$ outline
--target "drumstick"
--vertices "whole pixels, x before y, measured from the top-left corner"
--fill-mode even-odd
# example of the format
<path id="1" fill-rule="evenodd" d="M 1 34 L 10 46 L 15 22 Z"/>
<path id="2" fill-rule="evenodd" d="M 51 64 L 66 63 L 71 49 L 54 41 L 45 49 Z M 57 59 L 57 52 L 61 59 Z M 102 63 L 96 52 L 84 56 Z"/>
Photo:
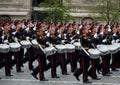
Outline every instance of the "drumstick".
<path id="1" fill-rule="evenodd" d="M 46 54 L 45 50 L 42 48 L 40 44 L 38 44 L 38 45 L 42 51 Z"/>
<path id="2" fill-rule="evenodd" d="M 89 56 L 90 56 L 88 52 L 84 49 L 85 48 L 81 46 L 81 49 Z"/>

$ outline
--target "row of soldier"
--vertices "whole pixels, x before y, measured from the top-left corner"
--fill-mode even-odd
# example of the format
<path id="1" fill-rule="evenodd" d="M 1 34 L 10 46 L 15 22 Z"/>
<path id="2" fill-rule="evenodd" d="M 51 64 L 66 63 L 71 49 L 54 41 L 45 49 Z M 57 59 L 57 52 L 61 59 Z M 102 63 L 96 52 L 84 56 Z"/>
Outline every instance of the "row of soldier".
<path id="1" fill-rule="evenodd" d="M 37 22 L 33 23 L 30 21 L 24 22 L 26 21 L 15 20 L 17 21 L 5 22 L 1 22 L 0 25 L 0 43 L 4 43 L 8 44 L 11 42 L 19 42 L 23 40 L 28 40 L 30 41 L 34 39 L 37 39 L 37 41 L 43 49 L 44 48 L 50 46 L 51 43 L 54 46 L 58 44 L 64 44 L 68 43 L 72 44 L 79 41 L 86 51 L 90 48 L 94 48 L 99 44 L 105 44 L 105 45 L 120 41 L 120 28 L 119 24 L 107 25 L 94 24 L 96 23 L 90 24 L 87 23 L 80 25 L 74 22 L 75 23 L 59 23 L 61 22 L 56 23 L 52 23 L 46 24 L 47 23 Z M 12 56 L 14 55 L 15 56 L 13 52 L 11 52 L 7 53 L 8 58 L 7 60 L 9 61 L 5 62 L 4 63 L 5 59 L 2 52 L 1 54 L 0 52 L 1 57 L 0 60 L 0 68 L 4 67 L 2 66 L 7 66 L 5 70 L 7 70 L 5 72 L 6 76 L 11 76 L 11 72 L 12 66 L 16 64 L 16 61 L 18 64 L 15 71 L 19 72 L 23 72 L 21 68 L 21 67 L 25 66 L 23 64 L 27 62 L 29 59 L 29 69 L 34 71 L 30 74 L 33 76 L 37 79 L 38 79 L 37 75 L 39 72 L 40 78 L 40 80 L 46 80 L 44 74 L 44 72 L 51 68 L 51 77 L 54 78 L 59 78 L 59 76 L 57 76 L 57 68 L 60 64 L 62 74 L 64 75 L 68 75 L 67 70 L 67 64 L 70 63 L 71 65 L 71 72 L 75 72 L 73 74 L 79 81 L 79 77 L 82 73 L 83 75 L 83 82 L 90 83 L 88 76 L 89 76 L 94 79 L 99 80 L 98 76 L 97 75 L 96 70 L 97 70 L 99 74 L 100 70 L 104 76 L 111 74 L 110 67 L 113 71 L 117 71 L 117 67 L 118 69 L 120 66 L 120 62 L 119 64 L 120 58 L 117 56 L 119 56 L 119 52 L 117 52 L 112 58 L 110 54 L 106 55 L 104 55 L 108 57 L 101 56 L 100 58 L 96 59 L 90 59 L 86 52 L 83 51 L 85 50 L 75 50 L 75 52 L 67 55 L 67 58 L 63 52 L 62 57 L 60 57 L 57 53 L 51 56 L 46 56 L 46 55 L 41 48 L 37 49 L 36 49 L 31 46 L 27 51 L 26 53 L 23 52 L 25 51 L 22 47 L 19 52 L 18 61 L 16 59 L 12 60 Z M 39 65 L 38 66 L 34 68 L 33 63 L 37 58 L 38 60 Z M 92 67 L 88 71 L 89 66 L 92 65 Z M 80 64 L 80 66 L 77 65 L 78 61 Z M 111 57 L 112 59 L 112 63 L 110 63 Z M 48 59 L 49 63 L 46 62 Z M 27 58 L 29 57 L 30 59 Z"/>

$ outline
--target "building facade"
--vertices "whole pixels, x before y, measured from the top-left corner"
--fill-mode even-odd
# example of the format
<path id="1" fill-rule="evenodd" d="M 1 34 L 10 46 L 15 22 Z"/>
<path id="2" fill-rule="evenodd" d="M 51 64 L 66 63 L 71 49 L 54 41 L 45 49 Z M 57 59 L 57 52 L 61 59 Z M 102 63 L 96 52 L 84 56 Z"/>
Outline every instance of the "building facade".
<path id="1" fill-rule="evenodd" d="M 40 14 L 41 16 L 40 12 L 42 9 L 38 7 L 38 4 L 44 1 L 45 0 L 24 0 L 26 1 L 22 0 L 0 0 L 0 19 L 8 18 L 13 20 L 18 19 L 29 19 L 36 20 L 40 20 Z M 87 9 L 88 8 L 91 6 L 94 6 L 95 4 L 94 0 L 72 0 L 72 2 L 68 4 L 69 3 L 64 3 L 63 1 L 63 3 L 70 6 L 71 7 L 71 11 L 70 15 L 71 15 L 75 18 L 77 22 L 80 22 L 84 20 L 87 20 L 91 22 L 92 20 L 92 18 L 90 18 L 94 15 L 90 13 L 89 12 Z"/>

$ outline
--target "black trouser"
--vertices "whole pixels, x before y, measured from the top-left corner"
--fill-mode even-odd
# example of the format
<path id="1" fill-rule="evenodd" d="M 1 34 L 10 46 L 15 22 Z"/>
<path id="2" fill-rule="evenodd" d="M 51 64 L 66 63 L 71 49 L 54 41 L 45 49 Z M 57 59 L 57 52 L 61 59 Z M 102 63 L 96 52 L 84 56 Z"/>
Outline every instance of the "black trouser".
<path id="1" fill-rule="evenodd" d="M 102 74 L 105 75 L 110 72 L 110 63 L 111 55 L 109 53 L 108 55 L 102 56 Z"/>
<path id="2" fill-rule="evenodd" d="M 40 80 L 43 80 L 44 76 L 44 72 L 46 68 L 46 63 L 47 65 L 46 60 L 46 56 L 42 54 L 37 55 L 38 57 L 38 64 L 39 64 L 35 69 L 34 67 L 33 72 L 36 76 L 39 72 L 40 78 Z"/>
<path id="3" fill-rule="evenodd" d="M 61 69 L 62 70 L 62 74 L 63 74 L 67 73 L 67 63 L 65 53 L 60 53 L 62 54 L 58 54 L 59 56 Z"/>
<path id="4" fill-rule="evenodd" d="M 91 59 L 91 67 L 89 71 L 89 77 L 90 75 L 93 79 L 97 77 L 96 71 L 99 65 L 99 58 L 95 59 Z"/>
<path id="5" fill-rule="evenodd" d="M 116 68 L 120 68 L 120 51 L 118 51 L 115 56 L 116 62 L 115 61 Z"/>
<path id="6" fill-rule="evenodd" d="M 59 65 L 59 61 L 56 54 L 52 55 L 51 55 L 47 57 L 51 64 L 51 76 L 53 77 L 57 75 L 57 66 Z"/>
<path id="7" fill-rule="evenodd" d="M 12 57 L 11 52 L 6 53 L 4 54 L 5 60 L 5 75 L 7 76 L 11 75 L 11 71 L 12 63 Z"/>
<path id="8" fill-rule="evenodd" d="M 83 81 L 87 81 L 88 79 L 88 69 L 90 65 L 89 60 L 89 56 L 87 56 L 85 52 L 82 50 L 80 52 L 80 68 L 76 69 L 74 74 L 77 76 L 80 76 L 83 72 Z"/>
<path id="9" fill-rule="evenodd" d="M 29 47 L 31 48 L 28 48 L 26 53 L 25 54 L 26 59 L 27 58 L 29 70 L 33 69 L 33 65 L 32 64 L 35 59 L 34 52 L 34 51 L 33 47 Z"/>

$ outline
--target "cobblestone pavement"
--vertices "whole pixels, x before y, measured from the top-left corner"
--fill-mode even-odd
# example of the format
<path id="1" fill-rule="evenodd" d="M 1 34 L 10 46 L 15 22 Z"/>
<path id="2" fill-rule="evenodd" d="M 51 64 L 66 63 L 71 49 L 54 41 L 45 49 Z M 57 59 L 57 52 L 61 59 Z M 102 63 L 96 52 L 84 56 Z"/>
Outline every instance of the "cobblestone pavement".
<path id="1" fill-rule="evenodd" d="M 16 72 L 16 68 L 15 68 L 16 66 L 13 67 L 12 74 L 14 76 L 8 77 L 6 77 L 4 71 L 5 73 L 4 68 L 0 69 L 0 76 L 2 79 L 0 81 L 0 85 L 120 85 L 120 71 L 114 72 L 113 73 L 111 76 L 103 76 L 100 74 L 99 73 L 99 77 L 101 77 L 101 80 L 94 80 L 90 78 L 89 78 L 92 82 L 91 84 L 87 84 L 82 82 L 82 74 L 80 77 L 80 81 L 77 81 L 73 75 L 73 74 L 70 70 L 70 65 L 68 64 L 67 66 L 69 75 L 63 75 L 61 74 L 61 70 L 59 66 L 57 69 L 57 73 L 59 77 L 60 75 L 60 78 L 51 78 L 51 72 L 50 68 L 49 70 L 45 72 L 45 77 L 50 81 L 40 81 L 35 79 L 31 76 L 31 72 L 33 71 L 28 70 L 28 63 L 26 63 L 25 65 L 24 63 L 23 71 L 24 69 L 24 73 L 18 73 Z M 34 61 L 34 66 L 38 65 L 37 64 L 37 60 L 35 63 Z"/>

